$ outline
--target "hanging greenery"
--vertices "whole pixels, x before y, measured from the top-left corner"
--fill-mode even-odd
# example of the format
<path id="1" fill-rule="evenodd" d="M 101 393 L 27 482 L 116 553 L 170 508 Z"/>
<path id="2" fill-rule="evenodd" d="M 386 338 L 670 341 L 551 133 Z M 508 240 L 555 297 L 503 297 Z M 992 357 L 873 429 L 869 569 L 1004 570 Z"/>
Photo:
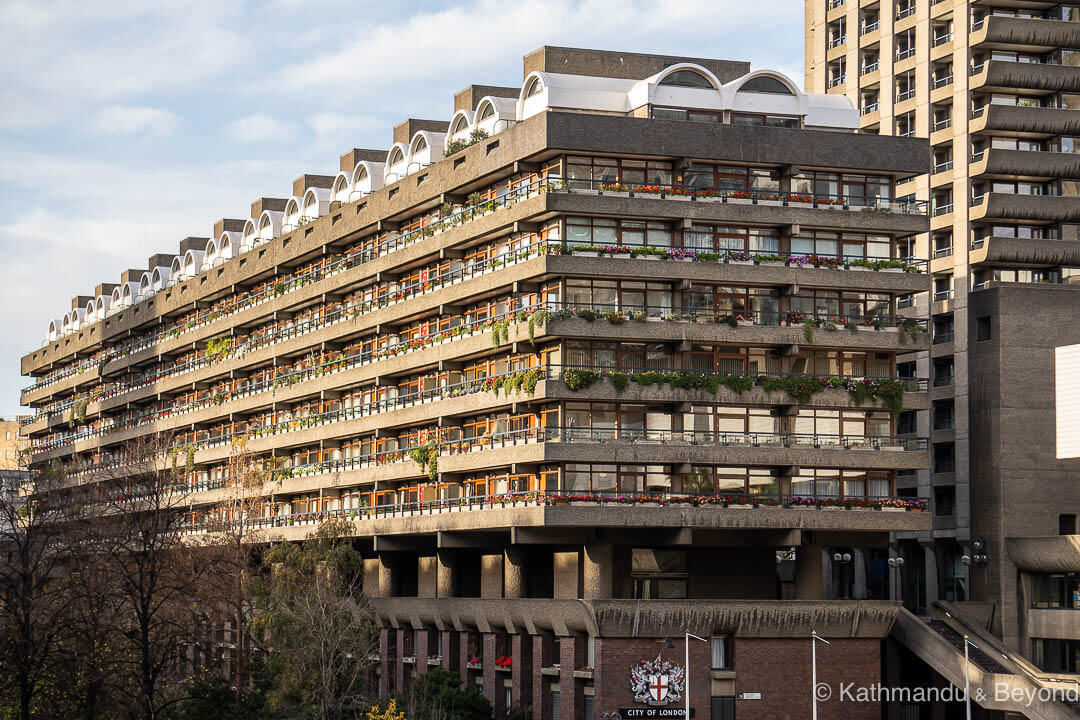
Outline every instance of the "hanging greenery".
<path id="1" fill-rule="evenodd" d="M 408 456 L 421 467 L 425 469 L 430 479 L 434 481 L 438 479 L 438 461 L 439 447 L 436 443 L 413 448 L 408 451 Z"/>

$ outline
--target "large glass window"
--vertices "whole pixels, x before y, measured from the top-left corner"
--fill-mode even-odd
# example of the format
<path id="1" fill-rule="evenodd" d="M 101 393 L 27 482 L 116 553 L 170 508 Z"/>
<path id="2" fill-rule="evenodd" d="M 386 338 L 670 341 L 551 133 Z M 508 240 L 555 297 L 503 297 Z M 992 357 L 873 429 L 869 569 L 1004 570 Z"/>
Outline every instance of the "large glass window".
<path id="1" fill-rule="evenodd" d="M 673 233 L 668 223 L 656 221 L 634 221 L 597 218 L 567 217 L 567 241 L 570 246 L 579 245 L 612 245 L 645 246 L 667 248 L 672 246 Z"/>
<path id="2" fill-rule="evenodd" d="M 572 186 L 588 189 L 602 183 L 614 183 L 619 182 L 637 184 L 651 184 L 670 185 L 672 181 L 671 162 L 602 157 L 567 156 L 567 177 Z"/>
<path id="3" fill-rule="evenodd" d="M 643 548 L 633 548 L 631 552 L 631 575 L 633 582 L 633 597 L 639 599 L 685 599 L 687 595 L 687 554 L 685 550 L 678 550 Z"/>

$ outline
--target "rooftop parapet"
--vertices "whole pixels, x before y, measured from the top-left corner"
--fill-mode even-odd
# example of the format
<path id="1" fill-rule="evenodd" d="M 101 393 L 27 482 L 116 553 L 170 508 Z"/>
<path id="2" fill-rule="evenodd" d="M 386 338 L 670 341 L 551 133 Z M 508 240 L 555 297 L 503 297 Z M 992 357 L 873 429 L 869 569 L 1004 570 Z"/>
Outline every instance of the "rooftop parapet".
<path id="1" fill-rule="evenodd" d="M 523 79 L 533 72 L 545 72 L 636 80 L 653 75 L 672 65 L 683 63 L 693 63 L 709 69 L 721 82 L 726 83 L 750 72 L 751 67 L 749 62 L 686 57 L 671 55 L 661 55 L 550 46 L 543 46 L 523 57 Z"/>

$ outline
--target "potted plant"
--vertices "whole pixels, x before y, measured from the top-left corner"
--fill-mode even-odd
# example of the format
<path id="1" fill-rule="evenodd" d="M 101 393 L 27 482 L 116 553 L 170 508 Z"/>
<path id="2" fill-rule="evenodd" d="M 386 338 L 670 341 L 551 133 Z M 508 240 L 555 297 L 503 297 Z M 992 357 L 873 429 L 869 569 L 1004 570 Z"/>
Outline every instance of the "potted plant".
<path id="1" fill-rule="evenodd" d="M 599 257 L 602 250 L 599 246 L 591 245 L 573 245 L 571 249 L 572 254 L 576 256 L 589 257 Z"/>
<path id="2" fill-rule="evenodd" d="M 727 252 L 726 261 L 728 264 L 743 265 L 750 265 L 754 264 L 753 257 L 748 251 L 738 250 L 732 250 Z"/>

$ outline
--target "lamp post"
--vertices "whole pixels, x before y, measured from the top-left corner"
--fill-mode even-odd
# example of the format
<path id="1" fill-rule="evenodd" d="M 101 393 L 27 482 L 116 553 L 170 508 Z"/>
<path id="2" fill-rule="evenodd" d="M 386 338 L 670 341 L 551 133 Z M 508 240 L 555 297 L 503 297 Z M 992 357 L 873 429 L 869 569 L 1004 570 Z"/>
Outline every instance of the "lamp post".
<path id="1" fill-rule="evenodd" d="M 965 692 L 966 720 L 971 720 L 970 680 L 969 668 L 970 664 L 969 655 L 969 646 L 978 650 L 978 646 L 971 642 L 968 636 L 964 634 L 963 638 L 964 643 L 965 673 Z"/>
<path id="2" fill-rule="evenodd" d="M 685 631 L 685 657 L 684 661 L 685 683 L 684 691 L 685 701 L 685 719 L 689 720 L 690 714 L 690 678 L 689 653 L 689 640 L 692 638 L 704 642 L 709 642 L 707 640 Z"/>
<path id="3" fill-rule="evenodd" d="M 817 641 L 830 645 L 831 643 L 817 635 L 816 630 L 812 630 L 812 687 L 811 691 L 812 697 L 812 716 L 813 720 L 817 720 L 818 714 L 817 701 L 818 703 L 817 692 L 816 653 Z"/>
<path id="4" fill-rule="evenodd" d="M 888 559 L 888 564 L 890 568 L 891 583 L 893 584 L 893 599 L 899 599 L 902 603 L 902 576 L 901 571 L 904 564 L 904 557 L 892 557 Z M 895 569 L 895 579 L 892 579 L 893 571 Z"/>
<path id="5" fill-rule="evenodd" d="M 853 556 L 848 552 L 841 553 L 836 551 L 833 556 L 834 563 L 836 563 L 840 575 L 839 582 L 839 591 L 840 599 L 848 599 L 848 569 L 851 565 Z"/>

